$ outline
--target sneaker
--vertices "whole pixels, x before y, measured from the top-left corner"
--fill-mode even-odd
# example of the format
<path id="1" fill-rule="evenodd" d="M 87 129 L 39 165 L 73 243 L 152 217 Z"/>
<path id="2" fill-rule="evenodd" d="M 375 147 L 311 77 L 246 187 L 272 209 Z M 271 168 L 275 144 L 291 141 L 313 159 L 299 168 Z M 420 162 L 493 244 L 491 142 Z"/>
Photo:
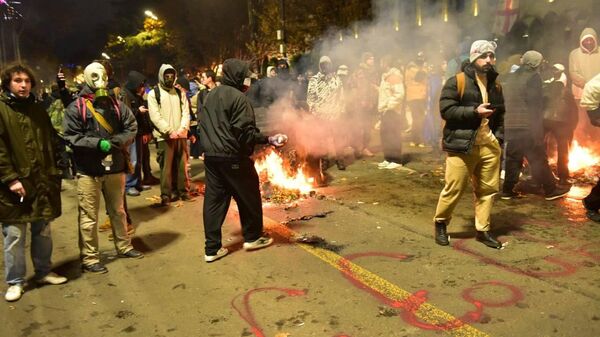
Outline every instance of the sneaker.
<path id="1" fill-rule="evenodd" d="M 500 198 L 503 200 L 507 200 L 523 198 L 523 195 L 517 192 L 511 191 L 509 192 L 503 192 L 500 194 Z"/>
<path id="2" fill-rule="evenodd" d="M 57 273 L 50 272 L 45 276 L 35 281 L 39 284 L 46 284 L 57 285 L 66 283 L 68 280 L 66 277 L 55 274 Z"/>
<path id="3" fill-rule="evenodd" d="M 418 146 L 420 148 L 424 148 L 427 146 L 423 143 L 419 143 Z"/>
<path id="4" fill-rule="evenodd" d="M 345 163 L 341 160 L 336 160 L 336 165 L 339 171 L 340 170 L 345 170 L 346 168 Z"/>
<path id="5" fill-rule="evenodd" d="M 221 247 L 217 252 L 215 255 L 205 255 L 204 258 L 207 263 L 213 262 L 227 255 L 229 251 L 228 250 L 227 248 Z"/>
<path id="6" fill-rule="evenodd" d="M 107 218 L 104 223 L 99 226 L 99 231 L 102 232 L 109 230 L 112 228 L 110 218 Z"/>
<path id="7" fill-rule="evenodd" d="M 402 167 L 403 165 L 398 163 L 392 162 L 388 164 L 385 168 L 386 169 L 394 169 Z"/>
<path id="8" fill-rule="evenodd" d="M 169 196 L 165 195 L 161 195 L 161 200 L 160 205 L 162 206 L 166 206 L 170 205 L 171 199 Z"/>
<path id="9" fill-rule="evenodd" d="M 5 293 L 5 300 L 9 302 L 11 302 L 19 300 L 24 292 L 23 285 L 21 284 L 15 284 L 9 286 Z"/>
<path id="10" fill-rule="evenodd" d="M 246 242 L 243 244 L 243 248 L 248 251 L 253 250 L 264 248 L 272 244 L 273 243 L 273 239 L 268 237 L 261 237 L 255 241 L 251 242 Z"/>
<path id="11" fill-rule="evenodd" d="M 391 163 L 386 160 L 385 160 L 383 161 L 379 163 L 378 162 L 378 167 L 380 168 L 384 168 Z"/>
<path id="12" fill-rule="evenodd" d="M 545 195 L 545 200 L 550 201 L 558 199 L 565 196 L 569 193 L 570 189 L 570 187 L 557 186 L 554 190 L 554 191 Z"/>
<path id="13" fill-rule="evenodd" d="M 146 191 L 151 189 L 153 187 L 150 185 L 142 185 L 141 188 L 142 191 Z"/>
<path id="14" fill-rule="evenodd" d="M 366 148 L 362 150 L 362 155 L 366 156 L 367 157 L 372 157 L 375 155 L 368 149 Z"/>
<path id="15" fill-rule="evenodd" d="M 82 268 L 83 272 L 87 272 L 91 273 L 100 274 L 106 273 L 109 271 L 108 270 L 105 266 L 100 263 L 94 263 L 96 264 L 88 265 L 83 265 Z"/>
<path id="16" fill-rule="evenodd" d="M 118 257 L 123 258 L 141 259 L 142 258 L 144 257 L 144 254 L 138 250 L 132 249 L 122 254 L 118 254 Z"/>
<path id="17" fill-rule="evenodd" d="M 140 196 L 140 191 L 133 187 L 129 188 L 128 187 L 126 194 L 129 196 Z"/>
<path id="18" fill-rule="evenodd" d="M 409 145 L 411 147 L 416 147 L 417 144 L 414 142 L 410 142 Z"/>

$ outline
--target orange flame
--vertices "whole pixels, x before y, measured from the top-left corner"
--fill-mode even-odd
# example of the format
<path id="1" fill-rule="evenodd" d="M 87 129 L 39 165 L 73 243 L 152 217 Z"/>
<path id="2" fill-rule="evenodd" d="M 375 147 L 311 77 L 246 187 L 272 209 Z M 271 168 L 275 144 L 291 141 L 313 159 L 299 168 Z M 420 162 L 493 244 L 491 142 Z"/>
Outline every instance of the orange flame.
<path id="1" fill-rule="evenodd" d="M 570 172 L 574 172 L 597 165 L 600 161 L 600 157 L 591 150 L 591 149 L 580 146 L 577 141 L 573 141 L 572 145 L 569 152 L 569 162 L 568 166 Z"/>
<path id="2" fill-rule="evenodd" d="M 302 194 L 309 194 L 312 189 L 314 178 L 308 177 L 302 172 L 302 168 L 298 168 L 294 175 L 290 175 L 285 168 L 283 158 L 276 152 L 269 149 L 265 157 L 257 159 L 255 162 L 255 168 L 260 176 L 265 171 L 269 182 L 285 189 L 292 190 L 297 190 Z"/>

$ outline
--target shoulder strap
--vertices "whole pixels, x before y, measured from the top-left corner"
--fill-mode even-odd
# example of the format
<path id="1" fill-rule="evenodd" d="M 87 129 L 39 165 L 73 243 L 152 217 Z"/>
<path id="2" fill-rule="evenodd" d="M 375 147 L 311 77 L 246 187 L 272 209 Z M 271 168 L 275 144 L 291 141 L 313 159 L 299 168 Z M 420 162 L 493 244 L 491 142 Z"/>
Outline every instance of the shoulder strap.
<path id="1" fill-rule="evenodd" d="M 160 91 L 158 86 L 159 85 L 155 86 L 153 90 L 154 90 L 156 100 L 158 105 L 160 106 L 161 102 L 160 104 Z"/>
<path id="2" fill-rule="evenodd" d="M 465 88 L 465 73 L 463 72 L 461 72 L 456 75 L 457 85 L 457 90 L 459 94 L 460 99 L 462 100 L 464 94 Z"/>
<path id="3" fill-rule="evenodd" d="M 85 100 L 85 103 L 88 109 L 91 111 L 92 115 L 96 120 L 108 133 L 112 134 L 114 130 L 111 126 L 102 115 L 95 110 L 91 101 L 89 100 Z"/>

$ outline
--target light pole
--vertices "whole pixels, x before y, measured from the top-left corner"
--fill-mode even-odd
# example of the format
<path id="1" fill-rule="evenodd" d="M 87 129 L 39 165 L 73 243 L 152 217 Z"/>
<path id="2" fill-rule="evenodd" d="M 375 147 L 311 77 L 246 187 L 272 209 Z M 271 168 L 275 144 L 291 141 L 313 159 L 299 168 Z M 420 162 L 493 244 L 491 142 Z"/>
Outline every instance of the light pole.
<path id="1" fill-rule="evenodd" d="M 158 20 L 158 17 L 150 10 L 145 10 L 144 14 L 148 17 L 154 20 Z"/>

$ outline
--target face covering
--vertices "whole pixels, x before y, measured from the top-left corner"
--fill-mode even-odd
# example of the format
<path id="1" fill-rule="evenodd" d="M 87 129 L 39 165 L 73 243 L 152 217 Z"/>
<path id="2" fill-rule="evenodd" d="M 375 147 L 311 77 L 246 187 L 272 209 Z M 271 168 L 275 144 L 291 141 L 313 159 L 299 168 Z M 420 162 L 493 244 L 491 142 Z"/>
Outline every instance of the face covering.
<path id="1" fill-rule="evenodd" d="M 107 74 L 105 68 L 100 63 L 94 62 L 87 66 L 84 70 L 84 76 L 85 82 L 91 89 L 95 91 L 95 97 L 101 97 L 108 96 L 107 86 L 108 82 Z"/>

